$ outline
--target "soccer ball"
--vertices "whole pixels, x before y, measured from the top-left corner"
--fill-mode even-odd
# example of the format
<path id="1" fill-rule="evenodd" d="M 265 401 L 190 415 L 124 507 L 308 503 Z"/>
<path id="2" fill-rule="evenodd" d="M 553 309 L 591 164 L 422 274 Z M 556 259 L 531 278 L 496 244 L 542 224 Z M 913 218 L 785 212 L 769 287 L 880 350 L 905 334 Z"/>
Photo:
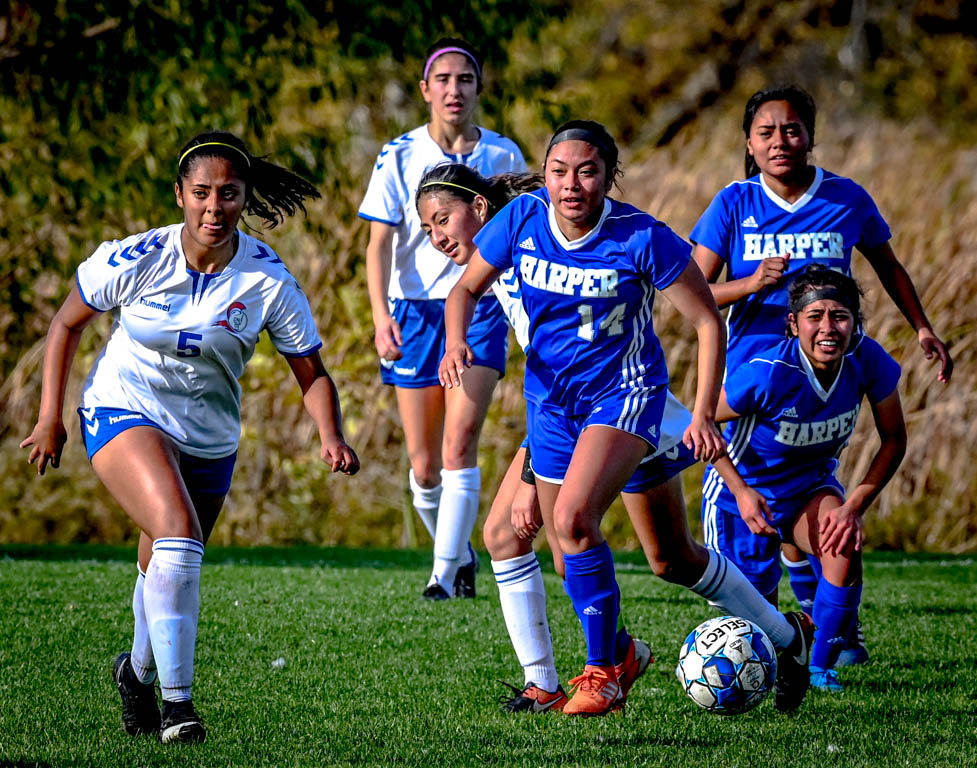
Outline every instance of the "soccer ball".
<path id="1" fill-rule="evenodd" d="M 709 712 L 726 715 L 740 714 L 753 708 L 765 698 L 771 689 L 776 676 L 777 659 L 773 645 L 765 633 L 757 626 L 746 619 L 730 616 L 723 616 L 708 620 L 697 627 L 688 635 L 681 649 L 676 673 L 682 688 L 695 703 Z"/>

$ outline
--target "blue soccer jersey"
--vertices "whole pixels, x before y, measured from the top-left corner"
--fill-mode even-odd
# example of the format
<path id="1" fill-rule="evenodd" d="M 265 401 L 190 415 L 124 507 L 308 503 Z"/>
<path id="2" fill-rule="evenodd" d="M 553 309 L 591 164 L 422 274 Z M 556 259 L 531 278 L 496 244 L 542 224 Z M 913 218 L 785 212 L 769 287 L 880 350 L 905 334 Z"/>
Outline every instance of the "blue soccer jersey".
<path id="1" fill-rule="evenodd" d="M 729 456 L 748 485 L 772 502 L 806 493 L 826 478 L 833 477 L 838 465 L 838 456 L 854 430 L 863 396 L 876 404 L 896 390 L 901 367 L 877 342 L 866 336 L 857 338 L 855 348 L 844 356 L 836 379 L 827 391 L 821 386 L 807 357 L 801 352 L 796 338 L 786 340 L 730 371 L 725 384 L 726 397 L 731 408 L 739 415 L 729 446 Z M 727 508 L 736 510 L 735 501 L 714 469 L 710 467 L 704 486 L 706 501 L 721 493 L 726 494 Z"/>
<path id="2" fill-rule="evenodd" d="M 631 206 L 607 198 L 598 224 L 583 237 L 570 242 L 560 231 L 545 189 L 519 196 L 488 222 L 474 239 L 485 261 L 502 270 L 514 267 L 520 278 L 523 304 L 529 319 L 525 393 L 527 400 L 538 405 L 558 408 L 569 414 L 585 414 L 604 397 L 624 393 L 633 399 L 633 407 L 639 410 L 651 391 L 668 384 L 666 361 L 652 326 L 652 307 L 655 290 L 666 288 L 680 275 L 690 261 L 690 246 L 661 222 Z"/>
<path id="3" fill-rule="evenodd" d="M 732 183 L 719 192 L 692 230 L 691 239 L 716 253 L 727 267 L 727 280 L 750 277 L 764 258 L 789 256 L 785 278 L 757 293 L 744 297 L 732 305 L 727 318 L 728 332 L 727 372 L 732 370 L 783 339 L 788 311 L 787 288 L 790 276 L 812 263 L 818 263 L 846 274 L 851 275 L 852 247 L 872 248 L 888 242 L 892 233 L 869 194 L 855 182 L 816 167 L 815 178 L 805 195 L 792 204 L 779 197 L 766 184 L 761 174 L 746 180 Z"/>

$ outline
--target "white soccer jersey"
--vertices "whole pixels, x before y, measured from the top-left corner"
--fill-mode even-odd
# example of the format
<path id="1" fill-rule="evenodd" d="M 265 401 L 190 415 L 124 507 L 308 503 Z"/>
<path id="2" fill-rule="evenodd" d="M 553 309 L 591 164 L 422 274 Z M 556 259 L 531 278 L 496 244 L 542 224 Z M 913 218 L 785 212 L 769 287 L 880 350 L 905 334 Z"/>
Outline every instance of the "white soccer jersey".
<path id="1" fill-rule="evenodd" d="M 414 200 L 422 175 L 433 166 L 445 163 L 462 163 L 488 177 L 507 172 L 524 172 L 527 166 L 516 144 L 497 133 L 480 127 L 481 138 L 471 153 L 463 155 L 446 154 L 429 133 L 426 124 L 386 144 L 379 154 L 359 214 L 360 218 L 382 222 L 394 227 L 393 254 L 388 294 L 391 299 L 445 299 L 465 270 L 435 248 L 421 227 Z"/>
<path id="2" fill-rule="evenodd" d="M 189 270 L 181 243 L 182 223 L 102 244 L 77 270 L 76 280 L 84 302 L 95 310 L 114 312 L 112 331 L 83 387 L 82 408 L 109 407 L 138 411 L 159 424 L 187 454 L 208 458 L 227 456 L 236 450 L 240 435 L 240 386 L 238 381 L 257 344 L 260 332 L 266 328 L 274 345 L 283 355 L 297 357 L 312 353 L 322 346 L 308 300 L 281 260 L 267 245 L 240 231 L 238 249 L 230 262 L 220 273 L 208 274 Z"/>

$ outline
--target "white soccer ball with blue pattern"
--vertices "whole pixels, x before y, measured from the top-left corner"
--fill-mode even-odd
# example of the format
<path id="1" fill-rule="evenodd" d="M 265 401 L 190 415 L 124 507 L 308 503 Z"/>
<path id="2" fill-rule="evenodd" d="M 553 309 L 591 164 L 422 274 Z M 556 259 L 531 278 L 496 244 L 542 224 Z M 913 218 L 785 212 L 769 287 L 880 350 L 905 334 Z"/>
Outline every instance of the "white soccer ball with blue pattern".
<path id="1" fill-rule="evenodd" d="M 746 712 L 759 704 L 769 694 L 776 676 L 777 661 L 775 649 L 767 635 L 757 626 L 746 619 L 730 616 L 723 616 L 708 620 L 697 627 L 688 635 L 681 649 L 676 674 L 685 692 L 699 707 L 716 714 L 731 715 Z"/>

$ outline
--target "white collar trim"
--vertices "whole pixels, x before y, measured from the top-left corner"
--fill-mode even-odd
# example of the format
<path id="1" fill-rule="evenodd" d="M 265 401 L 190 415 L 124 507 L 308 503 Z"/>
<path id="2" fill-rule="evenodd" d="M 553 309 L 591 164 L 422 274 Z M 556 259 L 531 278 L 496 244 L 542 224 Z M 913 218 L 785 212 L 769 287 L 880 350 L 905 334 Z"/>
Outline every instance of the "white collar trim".
<path id="1" fill-rule="evenodd" d="M 768 199 L 776 205 L 789 213 L 793 213 L 799 210 L 807 204 L 813 197 L 816 193 L 823 179 L 823 170 L 819 167 L 815 167 L 815 176 L 813 181 L 804 194 L 797 200 L 793 204 L 788 202 L 777 194 L 768 186 L 762 173 L 760 175 L 760 184 Z"/>
<path id="2" fill-rule="evenodd" d="M 841 376 L 845 363 L 846 355 L 842 357 L 841 363 L 829 390 L 825 390 L 818 379 L 815 371 L 808 357 L 800 347 L 800 343 L 798 339 L 797 352 L 800 359 L 801 365 L 813 389 L 823 402 L 827 402 L 833 393 Z"/>
<path id="3" fill-rule="evenodd" d="M 555 208 L 551 200 L 548 204 L 548 218 L 551 231 L 560 246 L 566 250 L 571 251 L 578 249 L 584 246 L 596 237 L 609 214 L 611 209 L 611 205 L 610 200 L 605 197 L 603 203 L 603 210 L 597 224 L 588 232 L 579 238 L 572 240 L 568 240 L 558 226 L 555 216 Z"/>

